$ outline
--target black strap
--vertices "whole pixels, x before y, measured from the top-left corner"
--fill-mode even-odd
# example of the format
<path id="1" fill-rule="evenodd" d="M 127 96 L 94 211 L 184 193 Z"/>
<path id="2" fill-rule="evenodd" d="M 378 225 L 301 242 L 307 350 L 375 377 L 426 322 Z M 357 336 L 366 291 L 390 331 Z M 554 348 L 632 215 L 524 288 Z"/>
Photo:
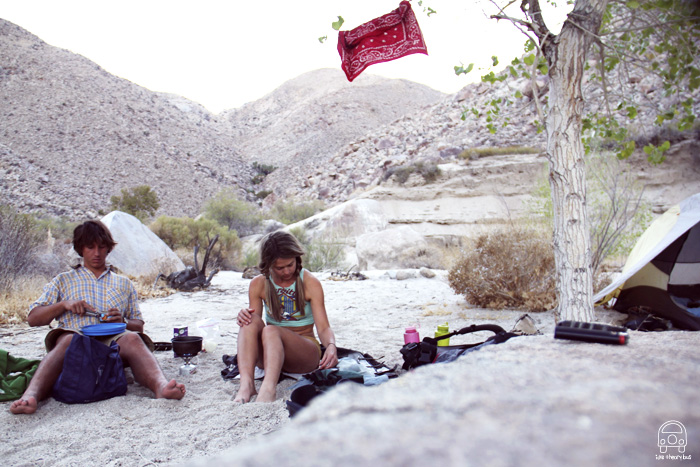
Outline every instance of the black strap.
<path id="1" fill-rule="evenodd" d="M 490 331 L 497 335 L 506 332 L 503 328 L 497 325 L 493 324 L 483 324 L 479 325 L 471 325 L 467 327 L 461 329 L 444 335 L 432 338 L 430 337 L 425 337 L 422 341 L 437 345 L 437 341 L 449 338 L 456 335 L 461 335 L 475 332 L 484 331 Z"/>

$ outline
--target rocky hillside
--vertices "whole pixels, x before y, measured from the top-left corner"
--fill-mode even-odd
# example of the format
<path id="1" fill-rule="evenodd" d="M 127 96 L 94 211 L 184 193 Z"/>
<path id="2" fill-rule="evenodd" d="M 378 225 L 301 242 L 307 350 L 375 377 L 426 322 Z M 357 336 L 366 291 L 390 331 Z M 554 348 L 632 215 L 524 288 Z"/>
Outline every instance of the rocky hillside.
<path id="1" fill-rule="evenodd" d="M 342 146 L 360 137 L 370 128 L 379 127 L 440 98 L 442 94 L 425 86 L 400 80 L 391 80 L 367 75 L 355 86 L 350 86 L 339 71 L 323 70 L 309 73 L 289 82 L 261 100 L 216 117 L 198 104 L 181 97 L 153 92 L 110 74 L 83 57 L 52 46 L 14 24 L 0 19 L 0 119 L 0 169 L 2 188 L 1 202 L 12 205 L 22 212 L 36 212 L 78 219 L 108 209 L 110 197 L 123 189 L 144 184 L 152 186 L 162 202 L 158 214 L 197 216 L 204 202 L 222 189 L 233 189 L 242 198 L 254 199 L 253 193 L 262 189 L 253 185 L 253 161 L 282 167 L 315 161 L 317 153 L 329 158 Z"/>
<path id="2" fill-rule="evenodd" d="M 478 148 L 528 147 L 545 151 L 547 136 L 531 123 L 536 119 L 531 81 L 524 79 L 506 85 L 495 85 L 484 83 L 468 85 L 456 94 L 447 96 L 420 112 L 410 113 L 387 125 L 373 129 L 339 150 L 330 158 L 320 158 L 315 165 L 296 166 L 291 172 L 294 177 L 283 185 L 270 176 L 265 182 L 266 188 L 274 191 L 278 198 L 322 199 L 331 204 L 342 202 L 379 186 L 399 167 L 455 163 L 466 164 L 457 157 L 462 151 Z M 669 137 L 675 145 L 687 140 L 700 142 L 700 132 L 680 134 L 667 134 L 665 129 L 654 124 L 660 103 L 673 98 L 667 96 L 661 84 L 650 78 L 630 77 L 626 85 L 640 88 L 644 91 L 639 103 L 641 110 L 634 122 L 621 120 L 629 125 L 630 133 L 643 146 L 645 141 L 659 144 Z M 684 159 L 672 155 L 689 151 L 687 145 L 669 152 L 667 162 L 660 167 L 662 173 L 678 161 L 679 165 L 671 170 L 682 175 L 677 186 L 684 186 L 684 180 L 697 180 L 700 163 L 698 159 L 687 173 Z M 483 114 L 494 100 L 501 102 L 501 119 L 496 133 L 490 132 Z M 655 171 L 645 160 L 645 155 L 639 150 L 629 161 L 629 170 L 640 172 L 640 177 L 645 178 L 645 171 Z M 602 90 L 590 82 L 586 88 L 587 112 L 602 103 Z M 475 169 L 475 176 L 488 176 L 487 164 L 481 163 Z M 700 92 L 695 92 L 695 112 L 700 114 Z M 517 101 L 512 99 L 514 89 L 520 90 L 523 97 Z M 494 162 L 499 173 L 507 170 L 501 162 Z M 470 109 L 476 109 L 482 113 L 482 117 L 476 118 Z M 546 90 L 548 82 L 538 82 L 539 89 Z M 516 170 L 520 163 L 516 156 L 512 169 Z M 509 125 L 499 125 L 507 117 Z M 681 200 L 671 198 L 671 203 Z M 652 178 L 649 183 L 656 184 Z"/>
<path id="3" fill-rule="evenodd" d="M 146 184 L 157 192 L 162 203 L 158 214 L 196 216 L 206 200 L 222 189 L 229 188 L 252 200 L 256 191 L 273 190 L 265 205 L 280 199 L 323 199 L 330 207 L 352 198 L 364 197 L 379 201 L 390 211 L 388 223 L 451 225 L 479 222 L 484 216 L 479 204 L 487 197 L 491 206 L 503 205 L 503 195 L 519 202 L 506 204 L 513 210 L 528 193 L 546 159 L 535 156 L 508 156 L 465 161 L 457 156 L 470 148 L 517 146 L 545 149 L 545 136 L 533 126 L 532 84 L 526 80 L 505 84 L 474 84 L 449 97 L 421 85 L 402 80 L 389 80 L 365 74 L 350 85 L 339 70 L 317 70 L 291 80 L 262 99 L 215 116 L 197 104 L 177 96 L 153 92 L 109 74 L 85 58 L 51 46 L 13 24 L 0 19 L 0 203 L 11 204 L 21 211 L 59 215 L 78 220 L 108 208 L 110 197 L 125 188 Z M 640 154 L 631 159 L 630 166 L 651 188 L 646 193 L 658 210 L 698 189 L 700 164 L 697 147 L 691 140 L 670 152 L 668 161 L 658 170 L 649 168 Z M 632 128 L 634 136 L 651 139 L 658 130 L 653 124 L 653 109 L 666 97 L 660 84 L 639 76 L 629 76 L 624 83 L 644 91 L 637 120 Z M 432 187 L 414 176 L 405 186 L 389 176 L 398 168 L 422 165 L 440 165 L 446 171 Z M 486 109 L 493 99 L 504 101 L 502 113 L 510 122 L 492 135 L 483 117 L 475 118 L 470 109 Z M 253 184 L 253 162 L 279 167 L 260 184 Z M 586 89 L 589 105 L 599 103 L 602 91 L 590 83 Z M 516 86 L 523 97 L 505 104 Z M 409 208 L 399 201 L 416 202 Z M 547 82 L 539 82 L 539 89 L 546 89 Z"/>
<path id="4" fill-rule="evenodd" d="M 268 185 L 283 185 L 289 181 L 289 171 L 295 172 L 298 167 L 320 167 L 345 145 L 359 139 L 364 135 L 407 114 L 421 114 L 422 108 L 440 100 L 445 95 L 426 86 L 404 80 L 389 80 L 369 74 L 362 75 L 352 83 L 348 82 L 341 70 L 322 69 L 306 73 L 287 82 L 268 95 L 239 109 L 222 113 L 222 119 L 229 124 L 241 152 L 259 163 L 276 166 L 280 169 L 268 177 Z"/>
<path id="5" fill-rule="evenodd" d="M 99 209 L 108 209 L 110 197 L 125 188 L 146 184 L 154 187 L 160 198 L 163 213 L 174 215 L 196 215 L 206 199 L 225 187 L 242 190 L 251 178 L 248 163 L 236 152 L 234 139 L 219 126 L 216 119 L 199 105 L 179 97 L 156 93 L 109 74 L 84 57 L 51 46 L 11 23 L 0 19 L 0 121 L 0 168 L 3 202 L 11 204 L 24 212 L 39 212 L 76 218 L 91 216 Z"/>

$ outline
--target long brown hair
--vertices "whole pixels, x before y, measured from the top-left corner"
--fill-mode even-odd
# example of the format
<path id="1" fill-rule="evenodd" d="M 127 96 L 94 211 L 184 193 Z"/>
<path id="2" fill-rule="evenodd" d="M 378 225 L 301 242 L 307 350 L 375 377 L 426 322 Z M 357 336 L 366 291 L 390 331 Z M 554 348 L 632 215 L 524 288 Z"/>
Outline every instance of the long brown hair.
<path id="1" fill-rule="evenodd" d="M 294 235 L 285 231 L 276 231 L 266 235 L 261 241 L 259 269 L 266 278 L 265 289 L 265 295 L 267 304 L 271 312 L 272 317 L 277 321 L 281 320 L 282 315 L 280 302 L 271 279 L 271 274 L 270 270 L 276 260 L 282 258 L 296 258 L 295 278 L 296 290 L 296 308 L 303 316 L 305 312 L 305 299 L 302 278 L 301 280 L 302 262 L 301 256 L 305 254 L 304 250 Z"/>

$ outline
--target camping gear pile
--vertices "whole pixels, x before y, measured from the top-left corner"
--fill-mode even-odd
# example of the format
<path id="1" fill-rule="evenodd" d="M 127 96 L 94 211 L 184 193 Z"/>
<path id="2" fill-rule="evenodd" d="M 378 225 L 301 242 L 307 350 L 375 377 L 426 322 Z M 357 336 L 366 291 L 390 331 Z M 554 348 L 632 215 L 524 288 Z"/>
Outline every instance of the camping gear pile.
<path id="1" fill-rule="evenodd" d="M 700 192 L 675 205 L 652 223 L 639 239 L 630 254 L 620 276 L 611 284 L 594 296 L 594 301 L 598 306 L 614 300 L 612 307 L 618 311 L 635 315 L 647 315 L 640 321 L 660 329 L 658 318 L 669 320 L 676 328 L 688 330 L 700 330 Z"/>

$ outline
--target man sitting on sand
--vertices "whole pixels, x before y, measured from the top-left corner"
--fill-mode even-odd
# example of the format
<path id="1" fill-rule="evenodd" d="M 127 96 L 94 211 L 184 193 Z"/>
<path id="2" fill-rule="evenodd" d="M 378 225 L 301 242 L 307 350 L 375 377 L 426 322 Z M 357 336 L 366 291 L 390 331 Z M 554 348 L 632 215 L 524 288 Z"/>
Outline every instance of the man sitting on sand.
<path id="1" fill-rule="evenodd" d="M 152 390 L 156 398 L 181 399 L 185 394 L 185 386 L 173 380 L 168 381 L 144 340 L 152 344 L 143 333 L 144 323 L 138 304 L 136 291 L 130 280 L 115 273 L 106 263 L 106 257 L 116 244 L 106 226 L 101 221 L 87 221 L 74 229 L 73 248 L 83 259 L 83 264 L 70 271 L 59 274 L 45 287 L 42 296 L 32 305 L 27 320 L 30 326 L 49 325 L 55 318 L 60 326 L 48 332 L 45 342 L 48 353 L 41 362 L 29 385 L 21 398 L 11 404 L 10 411 L 15 414 L 30 414 L 36 411 L 40 401 L 49 397 L 53 386 L 62 371 L 64 358 L 74 333 L 79 333 L 82 326 L 100 323 L 100 318 L 85 313 L 106 313 L 106 318 L 101 322 L 126 323 L 126 329 L 123 333 L 97 338 L 107 345 L 114 339 L 118 342 L 124 366 L 130 366 L 136 382 Z"/>

